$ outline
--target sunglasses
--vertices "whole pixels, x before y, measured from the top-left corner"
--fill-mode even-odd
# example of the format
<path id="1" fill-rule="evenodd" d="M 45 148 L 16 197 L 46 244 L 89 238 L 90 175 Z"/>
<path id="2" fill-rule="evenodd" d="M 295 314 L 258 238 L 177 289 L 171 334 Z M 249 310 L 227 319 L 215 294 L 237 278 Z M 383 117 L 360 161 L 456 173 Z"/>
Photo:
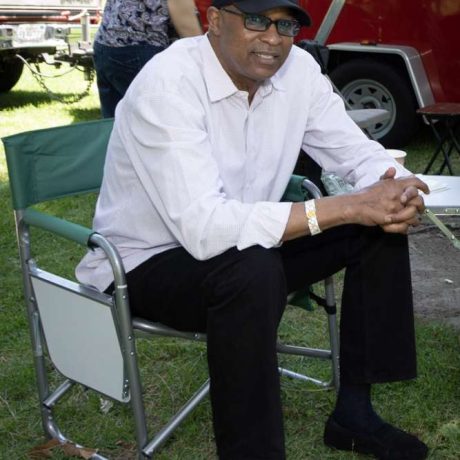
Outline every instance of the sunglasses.
<path id="1" fill-rule="evenodd" d="M 252 13 L 244 13 L 226 9 L 227 8 L 220 8 L 220 10 L 225 12 L 243 17 L 244 21 L 244 26 L 247 30 L 262 32 L 267 31 L 272 24 L 275 24 L 278 34 L 283 36 L 294 37 L 299 33 L 301 25 L 297 20 L 291 19 L 285 19 L 273 20 L 266 16 Z"/>

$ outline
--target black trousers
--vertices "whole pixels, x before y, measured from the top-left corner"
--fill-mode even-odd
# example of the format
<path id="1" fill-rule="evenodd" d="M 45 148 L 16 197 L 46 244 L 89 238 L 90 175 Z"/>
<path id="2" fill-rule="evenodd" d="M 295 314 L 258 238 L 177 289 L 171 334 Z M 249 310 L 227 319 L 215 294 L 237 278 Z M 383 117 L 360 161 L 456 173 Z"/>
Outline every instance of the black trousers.
<path id="1" fill-rule="evenodd" d="M 284 436 L 276 351 L 277 329 L 285 307 L 287 294 L 346 268 L 342 299 L 340 332 L 341 350 L 341 380 L 345 383 L 374 383 L 415 378 L 416 367 L 412 298 L 407 238 L 402 235 L 386 234 L 381 229 L 349 225 L 335 228 L 313 237 L 307 237 L 288 242 L 279 248 L 267 249 L 257 246 L 241 251 L 232 249 L 209 260 L 198 261 L 181 248 L 173 249 L 155 256 L 127 274 L 132 313 L 183 330 L 206 331 L 208 338 L 207 346 L 214 428 L 219 458 L 225 460 L 284 459 Z"/>

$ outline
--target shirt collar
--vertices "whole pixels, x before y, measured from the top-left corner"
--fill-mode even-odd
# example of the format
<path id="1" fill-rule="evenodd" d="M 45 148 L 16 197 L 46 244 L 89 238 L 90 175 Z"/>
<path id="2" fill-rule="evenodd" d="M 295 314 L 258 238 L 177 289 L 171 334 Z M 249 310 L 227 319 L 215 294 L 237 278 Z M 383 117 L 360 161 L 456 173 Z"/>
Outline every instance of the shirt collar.
<path id="1" fill-rule="evenodd" d="M 226 98 L 238 92 L 239 91 L 229 76 L 223 68 L 214 51 L 206 34 L 201 41 L 200 48 L 203 63 L 206 63 L 203 69 L 203 73 L 209 96 L 212 103 Z M 278 71 L 275 75 L 265 81 L 258 90 L 263 97 L 271 93 L 272 89 L 282 91 L 286 91 Z"/>

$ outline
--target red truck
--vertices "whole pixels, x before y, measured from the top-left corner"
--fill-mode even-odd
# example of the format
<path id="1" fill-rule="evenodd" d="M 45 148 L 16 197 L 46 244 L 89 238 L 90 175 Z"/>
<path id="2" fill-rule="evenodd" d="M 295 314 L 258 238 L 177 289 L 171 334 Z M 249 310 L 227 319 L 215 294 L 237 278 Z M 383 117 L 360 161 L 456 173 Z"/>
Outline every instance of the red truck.
<path id="1" fill-rule="evenodd" d="M 399 147 L 405 145 L 413 137 L 420 121 L 416 113 L 416 108 L 436 102 L 460 102 L 460 50 L 458 37 L 460 28 L 460 0 L 348 0 L 344 2 L 327 0 L 300 0 L 301 5 L 310 13 L 313 23 L 312 27 L 303 29 L 296 40 L 317 38 L 318 30 L 332 4 L 345 3 L 326 40 L 330 53 L 328 73 L 352 108 L 384 108 L 389 110 L 391 115 L 388 120 L 373 127 L 372 134 L 387 147 Z M 206 10 L 211 0 L 196 0 L 202 22 L 206 26 Z"/>

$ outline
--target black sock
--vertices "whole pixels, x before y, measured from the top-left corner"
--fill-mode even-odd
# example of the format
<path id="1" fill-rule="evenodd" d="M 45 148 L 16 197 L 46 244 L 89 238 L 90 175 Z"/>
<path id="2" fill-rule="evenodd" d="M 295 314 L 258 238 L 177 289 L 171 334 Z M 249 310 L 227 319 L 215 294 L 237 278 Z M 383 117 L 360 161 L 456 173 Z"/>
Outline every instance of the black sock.
<path id="1" fill-rule="evenodd" d="M 361 432 L 365 432 L 369 433 L 374 432 L 381 427 L 384 422 L 373 409 L 371 401 L 371 384 L 341 384 L 335 409 L 334 408 L 333 416 L 337 423 L 351 430 Z"/>

